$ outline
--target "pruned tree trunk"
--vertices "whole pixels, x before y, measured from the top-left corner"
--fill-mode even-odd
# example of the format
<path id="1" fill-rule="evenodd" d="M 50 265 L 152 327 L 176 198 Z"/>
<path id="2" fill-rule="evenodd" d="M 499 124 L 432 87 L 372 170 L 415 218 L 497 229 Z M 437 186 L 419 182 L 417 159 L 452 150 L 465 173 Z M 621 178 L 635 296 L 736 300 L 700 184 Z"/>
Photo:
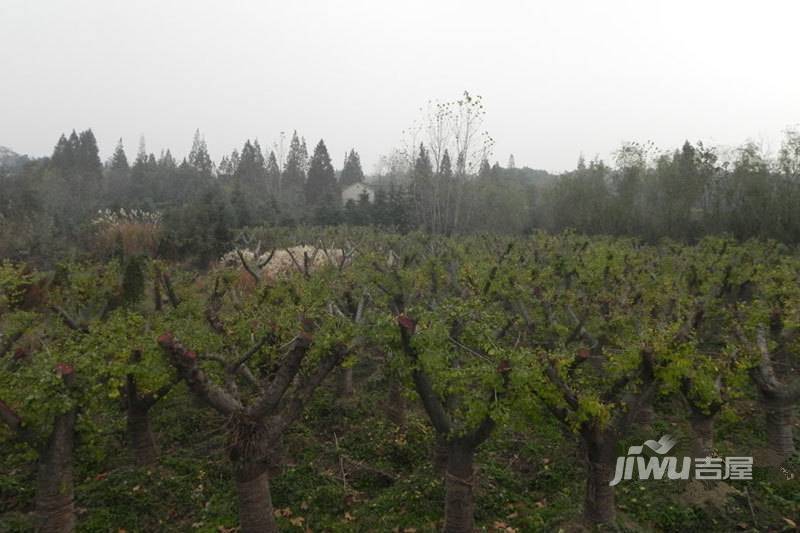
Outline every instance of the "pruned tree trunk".
<path id="1" fill-rule="evenodd" d="M 646 402 L 641 406 L 639 411 L 636 417 L 636 421 L 637 425 L 641 428 L 650 428 L 652 424 L 655 419 L 655 411 L 651 402 Z"/>
<path id="2" fill-rule="evenodd" d="M 148 466 L 156 463 L 158 459 L 158 448 L 151 429 L 149 413 L 149 406 L 134 401 L 129 403 L 127 407 L 127 429 L 128 443 L 137 466 Z"/>
<path id="3" fill-rule="evenodd" d="M 769 351 L 765 328 L 758 331 L 757 345 L 761 354 L 761 361 L 758 367 L 751 370 L 751 374 L 761 394 L 761 403 L 766 413 L 766 423 L 767 443 L 770 454 L 769 461 L 779 464 L 794 454 L 795 450 L 792 425 L 793 417 L 793 409 L 797 399 L 790 386 L 777 378 L 775 368 L 787 368 L 787 351 L 786 344 L 793 338 L 791 333 L 779 335 L 778 347 L 774 354 Z M 770 328 L 775 333 L 779 333 L 781 329 L 779 324 Z"/>
<path id="4" fill-rule="evenodd" d="M 447 462 L 445 482 L 446 493 L 445 498 L 445 520 L 443 531 L 447 533 L 471 533 L 474 529 L 474 513 L 475 509 L 474 496 L 474 469 L 473 465 L 475 449 L 469 444 L 457 440 L 450 443 L 447 447 Z"/>
<path id="5" fill-rule="evenodd" d="M 232 464 L 239 505 L 240 528 L 243 533 L 272 533 L 278 531 L 273 512 L 269 480 L 270 463 L 277 459 L 275 443 L 283 439 L 280 432 L 271 435 L 263 422 L 250 419 L 237 413 L 229 422 L 228 445 L 228 454 Z"/>
<path id="6" fill-rule="evenodd" d="M 44 447 L 40 451 L 37 474 L 35 502 L 35 511 L 36 531 L 43 533 L 61 533 L 74 531 L 75 527 L 74 493 L 72 460 L 74 441 L 74 428 L 77 415 L 75 409 L 56 416 L 52 431 Z"/>
<path id="7" fill-rule="evenodd" d="M 714 449 L 714 424 L 715 414 L 708 414 L 698 409 L 692 408 L 689 419 L 693 433 L 692 452 L 694 457 L 711 457 Z"/>
<path id="8" fill-rule="evenodd" d="M 240 470 L 235 473 L 235 480 L 239 506 L 239 519 L 242 533 L 276 533 L 278 529 L 274 516 L 269 483 L 269 474 L 265 471 L 259 472 L 251 467 Z"/>
<path id="9" fill-rule="evenodd" d="M 274 477 L 283 473 L 284 467 L 287 463 L 287 452 L 285 442 L 283 435 L 280 435 L 274 438 L 271 448 L 266 455 L 267 472 L 270 477 Z"/>
<path id="10" fill-rule="evenodd" d="M 437 434 L 432 453 L 432 463 L 435 472 L 442 475 L 446 474 L 448 463 L 448 445 L 444 437 Z"/>
<path id="11" fill-rule="evenodd" d="M 237 387 L 222 388 L 213 382 L 197 364 L 197 353 L 187 349 L 168 332 L 161 335 L 157 341 L 192 393 L 198 398 L 228 419 L 228 454 L 233 466 L 233 474 L 237 490 L 241 531 L 247 533 L 270 533 L 278 531 L 273 512 L 269 482 L 270 462 L 276 459 L 274 452 L 280 439 L 286 430 L 302 413 L 304 406 L 324 380 L 343 360 L 349 352 L 344 345 L 338 345 L 316 362 L 312 371 L 300 377 L 301 366 L 313 339 L 305 330 L 293 339 L 292 346 L 270 381 L 260 385 L 260 392 L 246 407 L 242 402 Z M 263 339 L 237 361 L 225 365 L 227 377 L 236 376 L 247 361 L 263 344 Z"/>
<path id="12" fill-rule="evenodd" d="M 608 523 L 613 521 L 615 517 L 615 499 L 614 488 L 609 484 L 613 478 L 615 461 L 614 454 L 614 442 L 596 439 L 590 439 L 585 442 L 586 448 L 586 458 L 588 470 L 584 508 L 584 518 L 591 523 Z"/>
<path id="13" fill-rule="evenodd" d="M 793 405 L 781 398 L 763 398 L 762 403 L 764 407 L 766 416 L 766 431 L 768 448 L 776 461 L 782 462 L 790 457 L 795 453 L 795 449 L 793 437 L 793 415 L 792 411 Z"/>

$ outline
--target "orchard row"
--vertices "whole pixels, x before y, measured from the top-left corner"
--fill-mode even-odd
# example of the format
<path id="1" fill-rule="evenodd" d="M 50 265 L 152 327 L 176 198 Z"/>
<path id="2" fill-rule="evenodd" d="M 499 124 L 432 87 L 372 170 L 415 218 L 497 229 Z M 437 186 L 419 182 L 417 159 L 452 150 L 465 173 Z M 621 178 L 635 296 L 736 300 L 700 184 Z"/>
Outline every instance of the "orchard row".
<path id="1" fill-rule="evenodd" d="M 176 386 L 226 418 L 227 451 L 238 496 L 241 531 L 277 531 L 270 493 L 270 466 L 282 462 L 282 440 L 322 383 L 339 378 L 341 394 L 354 394 L 352 372 L 365 359 L 377 360 L 395 398 L 412 389 L 436 436 L 445 495 L 444 531 L 465 532 L 474 530 L 475 453 L 482 444 L 514 423 L 535 427 L 550 416 L 576 438 L 586 458 L 585 519 L 598 524 L 615 521 L 613 476 L 616 459 L 631 429 L 659 415 L 652 409 L 659 397 L 682 396 L 694 435 L 694 457 L 712 455 L 715 419 L 743 399 L 758 401 L 766 418 L 768 462 L 778 465 L 795 453 L 791 424 L 800 389 L 795 370 L 800 342 L 800 258 L 783 244 L 707 239 L 691 247 L 666 242 L 653 247 L 628 240 L 540 234 L 526 238 L 408 236 L 336 230 L 295 236 L 296 242 L 237 251 L 208 272 L 196 272 L 149 257 L 118 257 L 107 263 L 63 263 L 50 272 L 35 271 L 23 264 L 4 263 L 0 269 L 0 417 L 8 428 L 0 437 L 22 439 L 38 456 L 35 516 L 42 531 L 71 531 L 76 525 L 73 482 L 73 450 L 76 433 L 96 431 L 91 422 L 111 414 L 126 418 L 127 440 L 136 464 L 149 465 L 159 460 L 150 420 L 151 409 Z M 404 424 L 405 406 L 399 401 L 391 421 Z"/>

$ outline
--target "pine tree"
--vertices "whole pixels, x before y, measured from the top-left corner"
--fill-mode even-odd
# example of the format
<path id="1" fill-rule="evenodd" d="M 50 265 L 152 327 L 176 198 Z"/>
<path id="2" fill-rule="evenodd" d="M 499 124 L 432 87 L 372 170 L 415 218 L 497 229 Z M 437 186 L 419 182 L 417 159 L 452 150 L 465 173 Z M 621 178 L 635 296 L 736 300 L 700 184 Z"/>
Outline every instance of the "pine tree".
<path id="1" fill-rule="evenodd" d="M 446 148 L 441 160 L 439 173 L 440 179 L 444 182 L 448 182 L 453 179 L 453 175 L 452 166 L 448 150 Z"/>
<path id="2" fill-rule="evenodd" d="M 278 196 L 280 189 L 280 182 L 281 178 L 280 174 L 280 170 L 274 150 L 270 152 L 266 165 L 266 176 L 268 192 L 273 196 Z"/>
<path id="3" fill-rule="evenodd" d="M 148 158 L 146 150 L 146 144 L 144 136 L 140 136 L 139 145 L 136 158 L 134 164 L 134 169 L 144 169 L 147 165 Z"/>
<path id="4" fill-rule="evenodd" d="M 235 149 L 234 149 L 229 156 L 223 156 L 218 166 L 218 175 L 222 178 L 231 178 L 236 173 L 239 166 L 240 160 L 239 152 Z"/>
<path id="5" fill-rule="evenodd" d="M 307 147 L 305 137 L 301 137 L 300 152 L 301 169 L 307 174 L 309 169 L 309 159 Z"/>
<path id="6" fill-rule="evenodd" d="M 69 142 L 71 152 L 74 158 L 73 160 L 73 164 L 77 163 L 78 154 L 80 153 L 80 140 L 75 130 L 72 131 L 68 139 L 68 144 Z"/>
<path id="7" fill-rule="evenodd" d="M 254 144 L 247 140 L 244 145 L 234 174 L 235 179 L 248 186 L 266 186 L 265 164 L 262 152 L 257 140 Z"/>
<path id="8" fill-rule="evenodd" d="M 88 177 L 99 178 L 102 173 L 102 164 L 99 157 L 99 151 L 95 137 L 91 129 L 87 129 L 79 134 L 79 150 L 76 156 L 76 164 L 81 171 Z"/>
<path id="9" fill-rule="evenodd" d="M 53 154 L 51 157 L 51 165 L 55 168 L 61 170 L 62 172 L 71 170 L 74 166 L 75 156 L 72 147 L 64 134 L 62 134 L 54 148 Z"/>
<path id="10" fill-rule="evenodd" d="M 228 155 L 223 155 L 217 167 L 218 171 L 218 177 L 223 178 L 229 178 L 232 174 L 231 170 L 232 166 Z"/>
<path id="11" fill-rule="evenodd" d="M 213 163 L 210 158 L 205 140 L 197 129 L 194 136 L 191 150 L 188 159 L 188 164 L 202 175 L 207 176 L 211 176 L 213 172 Z"/>
<path id="12" fill-rule="evenodd" d="M 306 201 L 309 205 L 318 206 L 334 206 L 338 204 L 338 193 L 334 169 L 328 152 L 323 140 L 320 140 L 315 149 L 309 165 L 308 178 L 306 185 Z"/>
<path id="13" fill-rule="evenodd" d="M 111 159 L 110 166 L 111 170 L 128 170 L 129 168 L 127 157 L 124 150 L 122 139 L 120 138 Z"/>
<path id="14" fill-rule="evenodd" d="M 364 178 L 359 155 L 354 149 L 352 149 L 346 156 L 340 179 L 341 188 L 343 189 L 353 184 L 363 182 Z"/>
<path id="15" fill-rule="evenodd" d="M 281 181 L 281 197 L 294 208 L 302 205 L 304 199 L 305 177 L 305 164 L 302 144 L 295 130 L 291 140 Z"/>
<path id="16" fill-rule="evenodd" d="M 169 170 L 173 170 L 177 168 L 177 164 L 169 149 L 164 152 L 163 150 L 158 161 L 159 167 Z"/>

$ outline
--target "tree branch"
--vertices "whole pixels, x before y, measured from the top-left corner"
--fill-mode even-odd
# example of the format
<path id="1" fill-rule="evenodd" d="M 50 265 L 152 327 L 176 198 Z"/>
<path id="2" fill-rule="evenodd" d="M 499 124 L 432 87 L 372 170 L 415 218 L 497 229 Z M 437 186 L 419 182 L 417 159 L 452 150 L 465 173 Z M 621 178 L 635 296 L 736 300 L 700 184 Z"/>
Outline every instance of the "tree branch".
<path id="1" fill-rule="evenodd" d="M 410 342 L 411 334 L 410 330 L 414 329 L 402 320 L 412 320 L 402 314 L 398 319 L 398 324 L 401 336 L 401 344 L 404 352 L 414 364 L 412 372 L 412 377 L 417 391 L 422 401 L 424 407 L 434 427 L 438 433 L 445 435 L 450 433 L 452 426 L 450 419 L 436 392 L 434 391 L 432 383 L 429 377 L 420 367 L 420 363 L 418 355 Z"/>
<path id="2" fill-rule="evenodd" d="M 259 285 L 261 280 L 260 275 L 253 270 L 245 259 L 240 249 L 236 248 L 236 252 L 241 262 L 243 267 L 252 278 L 253 278 L 256 285 Z"/>
<path id="3" fill-rule="evenodd" d="M 158 342 L 191 391 L 198 397 L 222 414 L 229 415 L 242 410 L 242 405 L 240 401 L 210 381 L 197 364 L 197 355 L 176 341 L 171 333 L 165 333 L 158 338 Z"/>
<path id="4" fill-rule="evenodd" d="M 88 326 L 79 323 L 74 319 L 61 307 L 57 305 L 52 305 L 52 309 L 59 315 L 67 326 L 71 329 L 83 333 L 88 334 L 89 330 Z"/>
<path id="5" fill-rule="evenodd" d="M 271 412 L 277 407 L 294 378 L 298 373 L 311 344 L 311 335 L 304 332 L 293 339 L 289 351 L 280 365 L 271 382 L 265 386 L 265 390 L 247 410 L 249 416 L 257 417 L 266 415 Z"/>

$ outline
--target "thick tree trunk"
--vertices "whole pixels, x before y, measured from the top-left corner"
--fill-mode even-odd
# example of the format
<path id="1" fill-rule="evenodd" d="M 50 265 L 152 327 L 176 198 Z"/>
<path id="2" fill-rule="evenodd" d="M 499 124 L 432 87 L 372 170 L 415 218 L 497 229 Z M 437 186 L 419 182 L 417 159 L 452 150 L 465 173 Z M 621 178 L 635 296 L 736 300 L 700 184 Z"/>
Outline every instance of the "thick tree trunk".
<path id="1" fill-rule="evenodd" d="M 608 485 L 613 478 L 615 463 L 614 452 L 615 448 L 614 443 L 607 440 L 592 440 L 585 442 L 587 450 L 586 457 L 588 470 L 585 499 L 584 518 L 591 523 L 608 523 L 613 521 L 615 517 L 615 500 L 614 487 Z"/>
<path id="2" fill-rule="evenodd" d="M 443 437 L 437 435 L 432 453 L 432 463 L 435 472 L 444 476 L 447 470 L 448 458 L 448 445 L 446 441 Z"/>
<path id="3" fill-rule="evenodd" d="M 288 462 L 287 451 L 283 435 L 281 435 L 275 438 L 271 448 L 266 455 L 267 472 L 270 477 L 275 477 L 282 474 L 284 469 L 284 465 Z"/>
<path id="4" fill-rule="evenodd" d="M 714 423 L 715 415 L 708 414 L 693 408 L 689 418 L 693 433 L 692 453 L 694 457 L 711 457 L 714 449 Z"/>
<path id="5" fill-rule="evenodd" d="M 647 401 L 641 406 L 639 411 L 636 416 L 636 422 L 640 428 L 650 428 L 652 424 L 655 419 L 655 411 L 651 402 Z"/>
<path id="6" fill-rule="evenodd" d="M 36 531 L 43 533 L 61 533 L 74 531 L 75 527 L 73 474 L 72 459 L 74 440 L 74 428 L 76 417 L 75 410 L 59 415 L 55 419 L 53 429 L 44 448 L 40 452 L 37 475 L 35 509 Z"/>
<path id="7" fill-rule="evenodd" d="M 764 399 L 763 402 L 766 414 L 766 430 L 768 447 L 773 456 L 776 461 L 781 462 L 790 457 L 794 454 L 795 448 L 793 438 L 793 421 L 792 404 L 782 399 Z"/>
<path id="8" fill-rule="evenodd" d="M 443 529 L 444 533 L 471 533 L 474 529 L 474 513 L 475 509 L 474 498 L 474 470 L 473 465 L 475 448 L 460 441 L 456 441 L 449 444 L 447 448 L 447 466 L 445 482 L 446 493 L 445 498 L 445 521 Z"/>
<path id="9" fill-rule="evenodd" d="M 147 466 L 156 463 L 158 459 L 158 449 L 151 429 L 149 415 L 149 408 L 141 403 L 131 402 L 127 408 L 127 427 L 128 443 L 137 466 Z"/>
<path id="10" fill-rule="evenodd" d="M 236 473 L 235 477 L 239 508 L 240 525 L 242 533 L 276 533 L 278 529 L 273 512 L 268 473 L 264 471 L 260 473 L 252 472 L 253 468 L 248 468 Z"/>

